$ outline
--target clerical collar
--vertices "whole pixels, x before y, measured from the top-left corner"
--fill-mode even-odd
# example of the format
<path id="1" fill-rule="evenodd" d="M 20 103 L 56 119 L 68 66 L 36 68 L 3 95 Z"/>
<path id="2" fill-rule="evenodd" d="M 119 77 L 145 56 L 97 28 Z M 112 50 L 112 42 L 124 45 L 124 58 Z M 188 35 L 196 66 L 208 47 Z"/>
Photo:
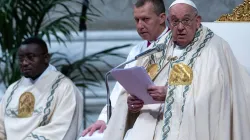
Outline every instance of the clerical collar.
<path id="1" fill-rule="evenodd" d="M 25 78 L 27 79 L 33 84 L 37 81 L 41 79 L 41 78 L 49 72 L 52 71 L 57 71 L 57 70 L 53 65 L 49 64 L 49 65 L 46 69 L 38 78 L 34 80 L 30 78 Z"/>

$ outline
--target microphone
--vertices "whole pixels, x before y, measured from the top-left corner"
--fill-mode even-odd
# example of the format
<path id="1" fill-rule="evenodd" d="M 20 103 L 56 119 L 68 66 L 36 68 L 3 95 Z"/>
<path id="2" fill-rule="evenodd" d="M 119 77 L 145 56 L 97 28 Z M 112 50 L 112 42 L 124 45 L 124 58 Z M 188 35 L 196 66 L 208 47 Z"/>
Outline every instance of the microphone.
<path id="1" fill-rule="evenodd" d="M 108 77 L 111 73 L 111 71 L 118 68 L 123 66 L 136 60 L 134 57 L 134 59 L 127 61 L 124 62 L 112 69 L 105 74 L 105 83 L 107 94 L 107 99 L 106 97 L 107 103 L 107 125 L 111 117 L 112 113 L 112 107 L 110 97 L 110 91 L 108 83 Z"/>
<path id="2" fill-rule="evenodd" d="M 139 59 L 139 58 L 143 58 L 152 54 L 163 51 L 165 48 L 165 44 L 157 44 L 155 48 L 149 49 L 135 56 L 136 57 L 132 59 L 124 62 L 107 72 L 105 76 L 105 82 L 107 93 L 107 125 L 111 117 L 112 111 L 112 107 L 110 97 L 110 90 L 108 84 L 108 77 L 111 73 L 112 70 L 116 69 L 125 65 Z"/>
<path id="3" fill-rule="evenodd" d="M 140 58 L 142 58 L 150 55 L 155 53 L 160 52 L 164 50 L 165 46 L 164 44 L 158 44 L 157 46 L 151 49 L 149 49 L 135 56 L 135 59 L 138 60 Z"/>

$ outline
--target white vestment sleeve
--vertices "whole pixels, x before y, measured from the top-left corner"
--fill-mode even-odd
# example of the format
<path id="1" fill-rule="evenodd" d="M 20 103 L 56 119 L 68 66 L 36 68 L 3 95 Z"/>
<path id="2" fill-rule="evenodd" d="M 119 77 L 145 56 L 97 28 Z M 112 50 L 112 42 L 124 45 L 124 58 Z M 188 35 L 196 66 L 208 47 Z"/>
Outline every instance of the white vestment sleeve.
<path id="1" fill-rule="evenodd" d="M 51 108 L 50 118 L 48 124 L 41 126 L 37 128 L 28 135 L 25 140 L 50 139 L 48 140 L 67 140 L 64 138 L 69 138 L 70 136 L 72 140 L 73 140 L 77 138 L 77 132 L 73 132 L 68 129 L 72 129 L 72 123 L 74 120 L 72 119 L 74 115 L 79 115 L 77 114 L 73 114 L 75 113 L 76 105 L 76 97 L 75 93 L 77 95 L 74 84 L 68 80 L 64 80 L 58 87 L 55 91 L 55 94 L 54 99 L 56 103 L 54 108 L 52 110 Z M 76 128 L 74 129 L 77 131 L 78 124 L 73 124 Z M 81 113 L 83 112 L 78 112 Z"/>
<path id="2" fill-rule="evenodd" d="M 231 105 L 232 106 L 231 111 L 231 129 L 231 139 L 234 140 L 249 140 L 250 138 L 250 115 L 249 111 L 250 107 L 250 86 L 249 88 L 250 81 L 250 77 L 246 70 L 240 65 L 234 56 L 228 44 L 224 44 L 225 52 L 228 61 L 230 73 L 229 77 L 231 81 L 231 96 L 232 100 Z"/>
<path id="3" fill-rule="evenodd" d="M 11 84 L 7 89 L 5 92 L 5 93 L 2 98 L 0 102 L 0 140 L 7 140 L 5 126 L 4 120 L 5 116 L 5 109 L 6 107 L 7 95 L 8 97 L 11 91 L 12 88 L 13 90 L 13 86 L 16 85 L 16 81 L 15 83 Z"/>
<path id="4" fill-rule="evenodd" d="M 111 93 L 110 97 L 112 108 L 112 109 L 114 108 L 120 94 L 123 88 L 117 81 Z M 126 60 L 126 61 L 131 60 L 137 55 L 142 51 L 140 50 L 142 50 L 140 45 L 144 44 L 142 43 L 138 45 L 133 47 L 130 52 Z M 98 120 L 104 120 L 102 121 L 107 122 L 107 105 L 105 105 L 100 114 L 98 118 Z M 135 66 L 135 64 L 137 63 L 133 62 L 128 64 L 123 68 L 129 68 Z"/>
<path id="5" fill-rule="evenodd" d="M 117 81 L 113 89 L 110 97 L 112 107 L 112 111 L 113 109 L 114 108 L 117 101 L 119 95 L 122 89 L 122 87 Z M 98 118 L 98 120 L 102 120 L 107 123 L 107 105 L 105 105 L 100 114 Z"/>
<path id="6" fill-rule="evenodd" d="M 186 101 L 182 123 L 180 130 L 180 135 L 178 140 L 184 139 L 191 140 L 249 140 L 250 136 L 250 128 L 249 97 L 249 87 L 250 79 L 246 72 L 243 72 L 241 67 L 233 55 L 228 44 L 225 42 L 221 41 L 219 45 L 211 44 L 211 49 L 206 50 L 205 49 L 201 58 L 197 59 L 194 71 L 198 71 L 200 73 L 194 79 L 194 85 L 190 90 L 189 95 Z"/>
<path id="7" fill-rule="evenodd" d="M 4 100 L 3 97 L 0 103 L 0 140 L 5 140 L 6 138 L 5 130 L 4 123 Z"/>

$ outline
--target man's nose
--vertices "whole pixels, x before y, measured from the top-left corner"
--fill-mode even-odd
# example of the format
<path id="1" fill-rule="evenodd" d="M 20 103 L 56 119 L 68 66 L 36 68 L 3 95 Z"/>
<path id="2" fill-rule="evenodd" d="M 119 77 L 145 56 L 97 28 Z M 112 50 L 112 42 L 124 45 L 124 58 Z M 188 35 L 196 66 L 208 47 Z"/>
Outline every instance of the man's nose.
<path id="1" fill-rule="evenodd" d="M 144 25 L 142 24 L 144 24 L 142 20 L 139 20 L 137 23 L 137 28 L 139 29 L 143 29 L 144 27 Z"/>
<path id="2" fill-rule="evenodd" d="M 21 59 L 20 64 L 23 66 L 25 66 L 29 64 L 27 59 L 26 58 L 22 60 Z"/>
<path id="3" fill-rule="evenodd" d="M 184 30 L 184 24 L 183 26 L 182 22 L 179 22 L 178 26 L 177 24 L 177 29 L 180 31 Z"/>

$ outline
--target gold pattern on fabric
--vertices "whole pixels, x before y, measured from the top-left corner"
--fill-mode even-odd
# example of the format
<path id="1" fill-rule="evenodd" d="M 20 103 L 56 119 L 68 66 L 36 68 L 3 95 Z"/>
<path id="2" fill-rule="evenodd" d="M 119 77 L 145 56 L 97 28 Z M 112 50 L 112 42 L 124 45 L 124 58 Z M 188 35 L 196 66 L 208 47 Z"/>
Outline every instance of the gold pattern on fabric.
<path id="1" fill-rule="evenodd" d="M 158 64 L 152 64 L 147 67 L 147 72 L 151 79 L 152 80 L 155 78 L 158 72 L 159 68 Z"/>
<path id="2" fill-rule="evenodd" d="M 18 117 L 20 118 L 24 118 L 31 117 L 33 113 L 34 109 L 35 101 L 34 95 L 30 92 L 26 92 L 24 93 L 23 93 L 19 99 L 18 113 Z"/>
<path id="3" fill-rule="evenodd" d="M 234 8 L 232 13 L 230 14 L 224 14 L 215 21 L 219 22 L 217 21 L 222 22 L 249 22 L 250 20 L 250 0 L 244 0 L 244 2 L 236 7 L 237 8 Z"/>
<path id="4" fill-rule="evenodd" d="M 179 58 L 176 56 L 172 57 L 170 56 L 166 59 L 169 61 L 175 61 Z"/>
<path id="5" fill-rule="evenodd" d="M 170 85 L 190 85 L 192 83 L 193 77 L 193 73 L 192 68 L 185 64 L 181 63 L 177 64 L 175 64 L 172 69 L 170 73 L 169 84 Z"/>

